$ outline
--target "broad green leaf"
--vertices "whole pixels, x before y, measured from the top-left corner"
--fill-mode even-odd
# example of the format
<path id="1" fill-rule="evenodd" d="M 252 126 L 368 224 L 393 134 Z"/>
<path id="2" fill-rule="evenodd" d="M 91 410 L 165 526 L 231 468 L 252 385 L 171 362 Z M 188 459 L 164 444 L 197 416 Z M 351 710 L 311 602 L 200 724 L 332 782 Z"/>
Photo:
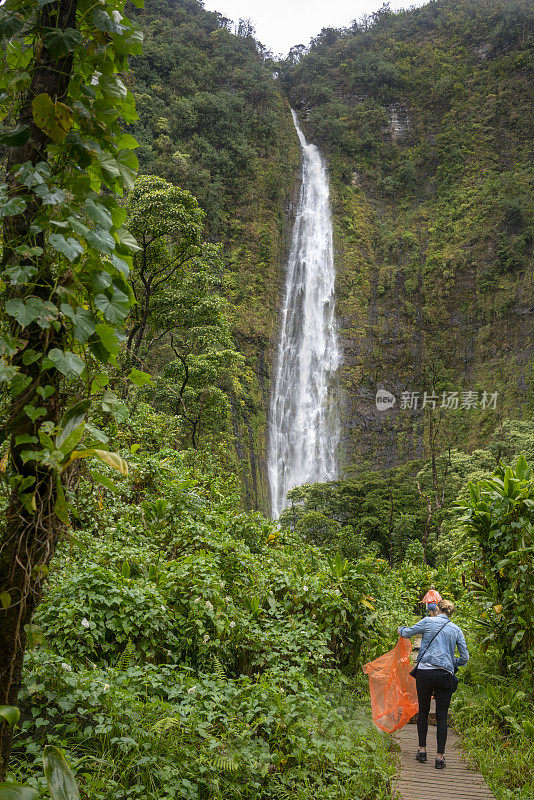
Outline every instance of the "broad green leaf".
<path id="1" fill-rule="evenodd" d="M 121 293 L 115 292 L 111 299 L 106 295 L 102 294 L 98 294 L 94 299 L 95 306 L 100 310 L 108 321 L 115 324 L 122 321 L 128 316 L 129 306 L 128 298 Z"/>
<path id="2" fill-rule="evenodd" d="M 87 433 L 91 436 L 96 439 L 103 444 L 108 444 L 109 438 L 105 433 L 105 432 L 94 426 L 90 423 L 86 423 L 85 425 Z"/>
<path id="3" fill-rule="evenodd" d="M 22 359 L 22 363 L 27 366 L 28 366 L 34 363 L 42 357 L 42 353 L 39 352 L 32 349 L 26 349 L 23 353 Z"/>
<path id="4" fill-rule="evenodd" d="M 519 480 L 527 480 L 530 476 L 530 469 L 524 456 L 525 455 L 520 455 L 517 462 L 515 467 L 515 471 L 516 475 Z"/>
<path id="5" fill-rule="evenodd" d="M 8 314 L 16 319 L 17 323 L 22 327 L 26 327 L 35 321 L 42 328 L 48 328 L 56 318 L 58 313 L 56 306 L 48 301 L 43 301 L 39 298 L 31 297 L 25 302 L 19 299 L 8 300 L 5 305 L 5 309 Z"/>
<path id="6" fill-rule="evenodd" d="M 115 240 L 111 234 L 106 230 L 100 227 L 95 229 L 88 229 L 85 234 L 85 238 L 89 245 L 90 245 L 98 251 L 109 255 L 114 251 L 116 244 Z"/>
<path id="7" fill-rule="evenodd" d="M 64 202 L 66 195 L 62 189 L 57 188 L 49 188 L 44 182 L 35 188 L 35 194 L 40 198 L 43 205 L 56 205 Z"/>
<path id="8" fill-rule="evenodd" d="M 23 213 L 26 207 L 26 202 L 23 198 L 19 197 L 15 197 L 0 205 L 0 218 L 15 216 L 19 214 Z"/>
<path id="9" fill-rule="evenodd" d="M 65 525 L 69 525 L 69 511 L 60 477 L 58 477 L 56 488 L 56 500 L 54 508 L 54 512 Z"/>
<path id="10" fill-rule="evenodd" d="M 29 278 L 36 274 L 38 270 L 34 265 L 30 264 L 26 265 L 21 264 L 17 264 L 4 270 L 3 275 L 9 279 L 12 285 L 19 285 L 28 282 Z M 22 254 L 23 258 L 30 257 L 24 255 Z"/>
<path id="11" fill-rule="evenodd" d="M 94 481 L 98 483 L 108 489 L 116 493 L 120 491 L 118 486 L 107 476 L 100 472 L 96 470 L 90 470 L 90 473 Z"/>
<path id="12" fill-rule="evenodd" d="M 42 130 L 55 144 L 61 144 L 65 138 L 73 123 L 73 117 L 72 110 L 64 104 L 58 101 L 54 102 L 50 96 L 46 93 L 41 93 L 32 100 L 33 119 L 38 128 Z"/>
<path id="13" fill-rule="evenodd" d="M 8 782 L 0 783 L 0 800 L 36 800 L 38 795 L 37 791 L 31 788 Z"/>
<path id="14" fill-rule="evenodd" d="M 109 375 L 103 373 L 99 373 L 93 377 L 91 388 L 91 394 L 95 394 L 101 392 L 108 384 L 110 379 Z"/>
<path id="15" fill-rule="evenodd" d="M 115 232 L 116 237 L 118 242 L 121 247 L 133 253 L 137 252 L 141 249 L 133 235 L 128 231 L 124 228 L 118 228 Z"/>
<path id="16" fill-rule="evenodd" d="M 96 325 L 96 332 L 104 348 L 112 355 L 119 353 L 121 349 L 121 344 L 117 337 L 116 330 L 112 326 L 102 323 Z"/>
<path id="17" fill-rule="evenodd" d="M 17 171 L 16 174 L 17 179 L 24 185 L 30 188 L 37 186 L 49 180 L 51 176 L 51 171 L 50 166 L 46 161 L 41 161 L 34 165 L 29 162 L 21 165 Z"/>
<path id="18" fill-rule="evenodd" d="M 41 396 L 43 400 L 45 400 L 52 395 L 55 391 L 55 387 L 49 384 L 45 386 L 41 386 L 37 388 L 37 393 Z"/>
<path id="19" fill-rule="evenodd" d="M 96 333 L 88 339 L 88 343 L 91 353 L 102 363 L 108 363 L 112 360 L 112 355 L 103 345 L 100 339 Z"/>
<path id="20" fill-rule="evenodd" d="M 120 176 L 120 172 L 118 164 L 111 154 L 105 151 L 98 152 L 98 161 L 103 179 L 113 187 L 117 178 Z"/>
<path id="21" fill-rule="evenodd" d="M 111 260 L 114 266 L 127 278 L 130 272 L 130 268 L 127 262 L 117 256 L 116 256 L 114 252 L 111 256 Z"/>
<path id="22" fill-rule="evenodd" d="M 137 141 L 132 135 L 127 133 L 122 133 L 119 137 L 116 143 L 118 149 L 134 149 L 139 146 Z"/>
<path id="23" fill-rule="evenodd" d="M 17 707 L 4 705 L 0 705 L 0 717 L 8 723 L 10 727 L 14 727 L 18 722 L 20 718 L 20 712 Z"/>
<path id="24" fill-rule="evenodd" d="M 78 132 L 71 129 L 68 134 L 65 140 L 65 144 L 68 146 L 70 155 L 79 167 L 85 169 L 92 163 L 93 159 L 97 154 L 96 150 L 87 142 L 83 140 L 81 136 Z"/>
<path id="25" fill-rule="evenodd" d="M 38 439 L 34 436 L 26 434 L 21 434 L 15 437 L 15 444 L 18 446 L 22 444 L 32 444 L 37 443 Z"/>
<path id="26" fill-rule="evenodd" d="M 0 605 L 5 609 L 9 607 L 11 603 L 11 597 L 9 593 L 4 591 L 5 592 L 0 593 Z"/>
<path id="27" fill-rule="evenodd" d="M 134 367 L 128 375 L 127 379 L 134 383 L 136 386 L 141 387 L 147 384 L 153 386 L 154 382 L 152 376 L 145 372 L 139 370 Z"/>
<path id="28" fill-rule="evenodd" d="M 14 248 L 14 251 L 21 255 L 24 258 L 36 257 L 42 255 L 44 251 L 41 247 L 37 246 L 32 247 L 26 244 L 24 244 Z"/>
<path id="29" fill-rule="evenodd" d="M 26 143 L 30 136 L 30 128 L 26 125 L 18 125 L 10 131 L 6 131 L 0 134 L 0 145 L 8 147 L 17 147 Z"/>
<path id="30" fill-rule="evenodd" d="M 128 467 L 126 462 L 121 456 L 116 453 L 96 448 L 89 448 L 87 449 L 78 451 L 74 451 L 71 455 L 69 460 L 65 466 L 64 469 L 74 460 L 95 457 L 99 459 L 126 477 L 128 474 Z"/>
<path id="31" fill-rule="evenodd" d="M 66 436 L 59 447 L 59 450 L 66 455 L 75 449 L 82 439 L 85 433 L 86 428 L 85 423 L 81 423 Z"/>
<path id="32" fill-rule="evenodd" d="M 116 415 L 118 411 L 120 414 L 124 408 L 127 414 L 127 409 L 119 398 L 112 392 L 108 390 L 104 392 L 102 400 L 102 410 L 106 413 L 111 413 Z"/>
<path id="33" fill-rule="evenodd" d="M 4 13 L 0 19 L 0 38 L 11 38 L 24 26 L 24 16 L 15 12 L 10 8 L 7 13 Z"/>
<path id="34" fill-rule="evenodd" d="M 115 99 L 121 100 L 127 97 L 127 89 L 124 83 L 120 77 L 116 75 L 103 75 L 99 78 L 99 82 L 98 84 L 103 93 Z"/>
<path id="35" fill-rule="evenodd" d="M 66 238 L 63 234 L 50 234 L 49 241 L 54 249 L 64 255 L 70 262 L 74 261 L 77 257 L 85 252 L 83 245 L 78 240 L 71 237 Z"/>
<path id="36" fill-rule="evenodd" d="M 57 435 L 55 443 L 57 448 L 61 449 L 64 443 L 74 430 L 78 428 L 80 424 L 84 423 L 86 415 L 90 409 L 91 403 L 90 399 L 85 399 L 74 405 L 66 411 L 61 420 L 59 433 Z"/>
<path id="37" fill-rule="evenodd" d="M 86 342 L 95 331 L 95 319 L 91 311 L 80 307 L 73 309 L 71 305 L 64 302 L 60 307 L 63 314 L 71 319 L 74 324 L 73 332 L 76 339 L 82 343 Z"/>
<path id="38" fill-rule="evenodd" d="M 0 359 L 0 383 L 7 383 L 11 381 L 15 376 L 19 372 L 18 367 L 12 366 L 6 363 L 5 359 L 2 356 Z"/>
<path id="39" fill-rule="evenodd" d="M 100 30 L 110 33 L 115 33 L 120 34 L 123 30 L 123 26 L 116 22 L 102 9 L 97 8 L 93 12 L 93 25 Z"/>
<path id="40" fill-rule="evenodd" d="M 142 53 L 143 33 L 137 26 L 133 28 L 125 30 L 121 39 L 117 41 L 117 47 L 123 52 L 129 55 L 137 55 Z M 132 0 L 134 5 L 137 7 L 142 8 L 144 4 L 144 0 Z M 134 120 L 126 120 L 129 121 L 136 121 Z"/>
<path id="41" fill-rule="evenodd" d="M 73 774 L 61 750 L 51 745 L 47 745 L 44 749 L 43 756 L 43 761 L 44 771 L 48 784 L 52 800 L 80 800 L 80 794 Z"/>
<path id="42" fill-rule="evenodd" d="M 134 181 L 139 167 L 139 163 L 136 155 L 132 149 L 124 149 L 119 152 L 116 159 L 125 187 L 130 190 L 134 187 Z"/>
<path id="43" fill-rule="evenodd" d="M 113 222 L 111 214 L 104 205 L 90 198 L 85 201 L 85 206 L 87 214 L 91 220 L 103 228 L 109 230 L 113 226 Z"/>
<path id="44" fill-rule="evenodd" d="M 85 368 L 85 362 L 77 355 L 69 351 L 63 351 L 57 348 L 55 348 L 48 352 L 48 357 L 53 363 L 58 371 L 62 373 L 66 378 L 72 379 L 80 376 Z"/>
<path id="45" fill-rule="evenodd" d="M 62 28 L 53 28 L 44 33 L 43 40 L 46 47 L 52 56 L 56 60 L 69 53 L 74 51 L 83 40 L 81 33 L 77 30 L 72 28 L 60 29 Z"/>
<path id="46" fill-rule="evenodd" d="M 42 407 L 36 407 L 30 404 L 24 406 L 24 411 L 29 418 L 34 422 L 41 417 L 46 415 L 46 409 Z"/>
<path id="47" fill-rule="evenodd" d="M 136 110 L 135 100 L 130 90 L 125 100 L 122 101 L 120 110 L 123 120 L 127 123 L 131 123 L 135 122 L 139 120 L 139 116 Z M 140 50 L 137 52 L 141 52 Z"/>

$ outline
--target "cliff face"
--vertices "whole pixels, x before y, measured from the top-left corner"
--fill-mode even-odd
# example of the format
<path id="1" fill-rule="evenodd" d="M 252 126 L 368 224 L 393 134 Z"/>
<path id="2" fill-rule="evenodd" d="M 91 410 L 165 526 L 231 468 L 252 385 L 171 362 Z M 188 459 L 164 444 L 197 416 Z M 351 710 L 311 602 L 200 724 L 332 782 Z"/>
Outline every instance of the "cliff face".
<path id="1" fill-rule="evenodd" d="M 529 84 L 533 53 L 527 2 L 441 2 L 398 14 L 383 11 L 347 32 L 324 31 L 304 58 L 286 69 L 285 84 L 311 139 L 319 143 L 329 158 L 335 226 L 338 304 L 345 356 L 343 367 L 345 460 L 369 461 L 383 468 L 457 443 L 468 449 L 482 443 L 503 417 L 523 415 L 527 408 L 533 350 L 532 180 Z M 396 398 L 393 406 L 390 398 L 377 407 L 376 392 L 384 389 Z"/>
<path id="2" fill-rule="evenodd" d="M 233 335 L 245 361 L 242 378 L 230 394 L 233 432 L 247 506 L 268 509 L 268 490 L 265 471 L 266 424 L 270 387 L 270 370 L 276 338 L 276 308 L 284 269 L 287 231 L 291 229 L 291 215 L 299 164 L 299 150 L 288 103 L 275 72 L 275 66 L 244 24 L 236 31 L 220 14 L 206 11 L 197 0 L 146 0 L 144 10 L 132 12 L 142 26 L 145 39 L 143 55 L 134 60 L 131 80 L 140 119 L 133 131 L 141 146 L 138 151 L 142 172 L 157 174 L 193 192 L 206 214 L 206 238 L 223 245 L 224 267 L 219 290 L 231 303 Z"/>

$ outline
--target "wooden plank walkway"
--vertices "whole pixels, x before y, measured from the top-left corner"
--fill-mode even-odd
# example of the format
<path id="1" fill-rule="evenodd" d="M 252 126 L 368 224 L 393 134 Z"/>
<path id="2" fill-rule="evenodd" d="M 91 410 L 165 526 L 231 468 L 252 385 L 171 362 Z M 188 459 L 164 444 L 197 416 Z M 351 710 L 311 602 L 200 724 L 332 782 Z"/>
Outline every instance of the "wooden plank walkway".
<path id="1" fill-rule="evenodd" d="M 458 736 L 449 729 L 445 758 L 447 766 L 444 770 L 436 770 L 434 765 L 436 748 L 435 727 L 429 727 L 427 742 L 428 763 L 422 764 L 415 760 L 418 744 L 417 729 L 416 725 L 410 724 L 394 735 L 401 748 L 400 759 L 400 773 L 396 788 L 403 800 L 494 800 L 494 796 L 480 774 L 470 769 L 466 763 L 461 761 Z"/>

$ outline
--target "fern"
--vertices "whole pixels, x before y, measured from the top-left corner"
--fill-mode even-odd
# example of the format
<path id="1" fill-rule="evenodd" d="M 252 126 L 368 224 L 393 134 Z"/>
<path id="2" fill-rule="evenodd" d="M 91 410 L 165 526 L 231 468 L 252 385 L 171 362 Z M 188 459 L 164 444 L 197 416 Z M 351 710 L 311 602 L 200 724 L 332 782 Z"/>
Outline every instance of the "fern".
<path id="1" fill-rule="evenodd" d="M 126 670 L 132 666 L 135 659 L 136 652 L 134 643 L 129 639 L 125 648 L 123 652 L 119 658 L 117 664 L 117 668 L 122 671 Z"/>
<path id="2" fill-rule="evenodd" d="M 214 677 L 221 681 L 225 683 L 227 679 L 223 666 L 221 662 L 217 656 L 213 656 L 214 668 Z"/>
<path id="3" fill-rule="evenodd" d="M 173 716 L 160 719 L 152 726 L 152 732 L 161 735 L 181 725 L 181 721 L 179 716 Z"/>
<path id="4" fill-rule="evenodd" d="M 238 771 L 239 765 L 230 757 L 222 756 L 214 758 L 213 765 L 215 769 L 221 772 L 230 772 L 234 773 Z"/>

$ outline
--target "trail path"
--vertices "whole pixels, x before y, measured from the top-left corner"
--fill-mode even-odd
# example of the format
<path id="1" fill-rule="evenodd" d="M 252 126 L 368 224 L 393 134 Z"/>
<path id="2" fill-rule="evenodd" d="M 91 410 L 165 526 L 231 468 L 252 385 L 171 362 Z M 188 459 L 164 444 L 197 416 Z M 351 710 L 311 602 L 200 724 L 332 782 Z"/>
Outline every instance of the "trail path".
<path id="1" fill-rule="evenodd" d="M 461 760 L 459 738 L 449 727 L 445 757 L 447 766 L 444 770 L 436 770 L 434 765 L 436 748 L 435 727 L 435 704 L 432 700 L 427 741 L 428 762 L 424 765 L 415 760 L 418 745 L 417 724 L 409 724 L 394 735 L 400 746 L 400 771 L 397 781 L 396 788 L 403 800 L 496 800 L 481 774 L 470 769 L 466 763 Z M 412 656 L 413 661 L 420 647 L 421 637 L 414 637 Z"/>
<path id="2" fill-rule="evenodd" d="M 470 769 L 460 758 L 459 736 L 449 729 L 446 753 L 446 769 L 437 771 L 434 766 L 436 742 L 435 737 L 435 727 L 430 726 L 427 740 L 428 762 L 423 765 L 414 759 L 418 748 L 417 725 L 410 724 L 394 735 L 401 748 L 400 761 L 400 772 L 396 787 L 403 800 L 494 800 L 494 796 L 480 774 Z"/>

